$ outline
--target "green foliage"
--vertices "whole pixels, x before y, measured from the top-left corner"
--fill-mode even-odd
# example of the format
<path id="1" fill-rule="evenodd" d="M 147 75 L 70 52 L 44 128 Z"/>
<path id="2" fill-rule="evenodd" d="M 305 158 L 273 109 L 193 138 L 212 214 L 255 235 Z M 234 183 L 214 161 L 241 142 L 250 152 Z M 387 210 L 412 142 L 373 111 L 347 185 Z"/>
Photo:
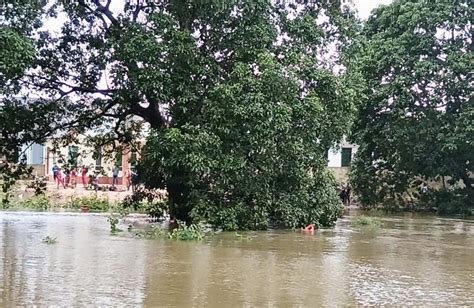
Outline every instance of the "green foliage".
<path id="1" fill-rule="evenodd" d="M 49 245 L 56 244 L 57 242 L 57 238 L 53 238 L 49 236 L 46 236 L 42 241 L 47 244 Z"/>
<path id="2" fill-rule="evenodd" d="M 42 211 L 50 209 L 52 205 L 50 199 L 46 195 L 42 194 L 43 195 L 36 196 L 25 200 L 20 203 L 21 207 L 38 210 Z"/>
<path id="3" fill-rule="evenodd" d="M 117 227 L 117 226 L 119 222 L 119 216 L 115 214 L 112 214 L 108 216 L 107 221 L 109 222 L 110 226 L 111 234 L 115 235 L 116 234 L 119 232 L 123 231 Z"/>
<path id="4" fill-rule="evenodd" d="M 454 213 L 466 216 L 474 216 L 474 194 L 464 189 L 454 189 L 449 191 L 441 189 L 437 191 L 432 192 L 428 197 L 426 201 L 431 207 L 436 209 L 439 214 L 444 215 L 452 214 Z"/>
<path id="5" fill-rule="evenodd" d="M 34 47 L 31 41 L 18 32 L 9 27 L 0 25 L 0 40 L 1 44 L 0 53 L 0 84 L 3 85 L 10 79 L 16 78 L 22 74 L 27 67 L 31 65 L 34 59 Z M 0 94 L 3 94 L 3 86 L 0 90 Z"/>
<path id="6" fill-rule="evenodd" d="M 419 201 L 411 195 L 419 188 L 420 181 L 441 183 L 444 177 L 450 178 L 451 184 L 462 182 L 462 188 L 466 190 L 462 195 L 472 194 L 473 188 L 474 118 L 474 106 L 472 102 L 472 83 L 471 79 L 473 59 L 472 44 L 472 22 L 473 8 L 467 0 L 451 1 L 395 0 L 392 4 L 378 8 L 364 25 L 363 38 L 356 59 L 348 69 L 361 74 L 365 80 L 362 96 L 364 100 L 355 124 L 353 140 L 360 145 L 352 170 L 351 177 L 352 186 L 365 206 L 373 207 L 390 203 L 393 207 Z M 456 198 L 454 190 L 451 197 L 463 202 L 449 207 L 454 212 L 463 212 L 473 206 L 466 198 Z"/>
<path id="7" fill-rule="evenodd" d="M 141 188 L 137 188 L 133 194 L 128 196 L 122 201 L 121 206 L 125 209 L 130 209 L 135 211 L 144 212 L 154 219 L 159 219 L 163 217 L 167 212 L 168 208 L 168 204 L 166 199 L 161 192 L 152 190 L 145 189 L 140 187 Z"/>
<path id="8" fill-rule="evenodd" d="M 353 219 L 351 223 L 355 226 L 364 226 L 379 227 L 382 225 L 382 221 L 378 217 L 374 217 L 361 215 L 362 216 L 358 216 L 354 219 Z"/>
<path id="9" fill-rule="evenodd" d="M 101 198 L 97 196 L 94 196 L 90 197 L 72 197 L 68 203 L 66 203 L 66 207 L 77 209 L 79 209 L 82 207 L 88 207 L 90 210 L 95 211 L 105 212 L 111 209 L 112 209 L 112 203 L 111 205 L 107 198 Z"/>
<path id="10" fill-rule="evenodd" d="M 45 193 L 47 184 L 46 182 L 46 178 L 44 177 L 34 177 L 36 178 L 25 186 L 28 188 L 34 189 L 34 193 L 36 197 Z"/>
<path id="11" fill-rule="evenodd" d="M 169 238 L 173 240 L 180 240 L 184 241 L 191 240 L 201 240 L 205 237 L 204 228 L 200 225 L 196 224 L 186 225 L 187 224 L 181 221 L 178 221 L 178 227 L 171 232 L 169 234 Z"/>
<path id="12" fill-rule="evenodd" d="M 159 1 L 154 4 L 135 7 L 128 1 L 114 11 L 100 1 L 63 1 L 35 14 L 27 14 L 10 7 L 5 19 L 11 24 L 24 24 L 40 22 L 49 16 L 63 15 L 60 32 L 26 30 L 36 49 L 35 70 L 18 79 L 18 89 L 57 99 L 28 101 L 19 100 L 12 89 L 5 101 L 0 116 L 2 149 L 14 148 L 29 141 L 41 141 L 52 135 L 60 142 L 77 142 L 79 135 L 94 129 L 85 142 L 105 148 L 114 148 L 118 141 L 134 149 L 143 137 L 143 122 L 149 123 L 151 134 L 142 155 L 138 176 L 149 189 L 167 189 L 170 215 L 187 222 L 211 221 L 216 227 L 228 229 L 263 229 L 274 226 L 295 228 L 305 224 L 332 225 L 340 214 L 340 204 L 332 179 L 325 171 L 327 149 L 339 142 L 350 127 L 358 95 L 358 77 L 334 69 L 344 64 L 344 58 L 333 50 L 341 51 L 351 43 L 353 15 L 349 12 L 341 13 L 339 1 L 317 1 L 299 6 L 281 4 L 274 1 L 249 0 L 229 3 L 220 1 Z M 105 70 L 109 81 L 106 89 L 98 84 Z"/>

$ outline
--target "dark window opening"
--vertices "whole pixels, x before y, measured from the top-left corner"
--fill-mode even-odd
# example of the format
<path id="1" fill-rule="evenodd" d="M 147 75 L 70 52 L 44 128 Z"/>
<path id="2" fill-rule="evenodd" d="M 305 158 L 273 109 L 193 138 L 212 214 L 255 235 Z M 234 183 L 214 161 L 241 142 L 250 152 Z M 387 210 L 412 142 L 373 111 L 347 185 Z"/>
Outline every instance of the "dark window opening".
<path id="1" fill-rule="evenodd" d="M 351 165 L 352 155 L 352 148 L 342 148 L 341 162 L 341 166 L 344 167 L 348 167 Z"/>

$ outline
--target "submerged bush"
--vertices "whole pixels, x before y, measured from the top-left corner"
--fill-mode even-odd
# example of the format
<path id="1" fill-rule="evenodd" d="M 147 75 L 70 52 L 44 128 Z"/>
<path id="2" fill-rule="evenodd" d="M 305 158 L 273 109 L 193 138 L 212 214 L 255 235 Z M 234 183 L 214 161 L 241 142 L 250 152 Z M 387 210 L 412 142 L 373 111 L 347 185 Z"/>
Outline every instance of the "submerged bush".
<path id="1" fill-rule="evenodd" d="M 123 231 L 117 227 L 117 226 L 119 222 L 119 218 L 117 215 L 113 214 L 112 213 L 109 217 L 108 215 L 107 221 L 109 222 L 111 231 L 111 234 L 115 234 L 118 232 Z"/>
<path id="2" fill-rule="evenodd" d="M 474 193 L 470 192 L 465 189 L 454 189 L 449 191 L 447 190 L 441 190 L 432 192 L 428 198 L 428 203 L 437 210 L 438 213 L 442 215 L 450 215 L 455 214 L 468 216 L 470 215 L 474 215 Z"/>
<path id="3" fill-rule="evenodd" d="M 264 230 L 270 228 L 288 228 L 292 229 L 299 228 L 308 224 L 314 224 L 320 227 L 326 227 L 333 226 L 336 220 L 342 216 L 343 210 L 342 204 L 335 188 L 336 186 L 334 179 L 330 174 L 323 172 L 321 174 L 306 178 L 296 185 L 292 185 L 281 179 L 281 190 L 273 187 L 274 191 L 267 191 L 261 195 L 232 195 L 223 193 L 223 195 L 209 195 L 208 191 L 205 196 L 196 196 L 191 214 L 193 221 L 202 221 L 227 231 L 244 230 Z"/>
<path id="4" fill-rule="evenodd" d="M 132 233 L 135 238 L 148 239 L 154 239 L 161 238 L 164 234 L 163 230 L 160 228 L 156 226 L 154 226 L 147 230 L 137 230 L 132 232 L 132 231 L 131 227 L 128 231 Z"/>
<path id="5" fill-rule="evenodd" d="M 379 227 L 383 224 L 382 223 L 380 219 L 381 218 L 362 215 L 355 218 L 352 222 L 353 225 L 358 226 L 368 226 Z"/>
<path id="6" fill-rule="evenodd" d="M 173 240 L 201 240 L 204 238 L 205 234 L 204 229 L 201 225 L 195 224 L 187 225 L 183 222 L 182 221 L 178 221 L 178 227 L 171 232 L 169 234 L 169 238 Z"/>
<path id="7" fill-rule="evenodd" d="M 126 210 L 132 210 L 140 212 L 144 212 L 153 218 L 158 219 L 163 217 L 167 213 L 168 207 L 167 201 L 163 194 L 159 191 L 154 190 L 150 190 L 142 188 L 138 188 L 132 195 L 126 197 L 121 203 L 121 207 Z"/>

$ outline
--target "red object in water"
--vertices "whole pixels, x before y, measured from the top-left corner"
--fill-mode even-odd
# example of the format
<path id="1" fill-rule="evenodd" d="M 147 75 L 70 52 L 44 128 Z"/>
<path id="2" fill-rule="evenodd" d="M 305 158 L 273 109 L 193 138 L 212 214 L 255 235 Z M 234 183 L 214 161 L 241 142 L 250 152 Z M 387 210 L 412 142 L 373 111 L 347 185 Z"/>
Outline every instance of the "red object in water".
<path id="1" fill-rule="evenodd" d="M 89 207 L 85 206 L 82 206 L 81 209 L 82 212 L 85 213 L 89 212 Z"/>
<path id="2" fill-rule="evenodd" d="M 314 225 L 315 224 L 311 224 L 307 225 L 303 230 L 305 230 L 303 231 L 309 234 L 313 234 L 316 229 Z"/>

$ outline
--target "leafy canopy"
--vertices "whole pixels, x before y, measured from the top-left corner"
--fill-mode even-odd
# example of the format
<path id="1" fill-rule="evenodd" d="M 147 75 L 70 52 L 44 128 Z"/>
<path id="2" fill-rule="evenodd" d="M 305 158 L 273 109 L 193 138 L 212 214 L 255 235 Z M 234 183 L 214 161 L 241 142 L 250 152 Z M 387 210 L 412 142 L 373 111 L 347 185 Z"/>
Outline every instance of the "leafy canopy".
<path id="1" fill-rule="evenodd" d="M 119 143 L 134 147 L 146 127 L 150 128 L 140 167 L 140 178 L 148 187 L 168 189 L 171 214 L 183 221 L 204 220 L 227 229 L 265 228 L 271 225 L 294 227 L 307 223 L 332 224 L 339 214 L 340 206 L 331 176 L 324 171 L 326 150 L 340 140 L 350 124 L 357 92 L 356 80 L 342 70 L 343 59 L 337 56 L 349 44 L 350 12 L 341 13 L 339 0 L 305 5 L 287 5 L 258 0 L 225 3 L 215 0 L 190 1 L 184 0 L 148 2 L 83 0 L 73 1 L 50 1 L 33 20 L 67 16 L 59 31 L 47 31 L 38 26 L 28 30 L 28 35 L 36 50 L 34 62 L 21 78 L 13 80 L 2 109 L 3 128 L 2 150 L 11 149 L 23 143 L 53 138 L 72 142 L 84 134 L 97 146 L 113 148 Z M 34 102 L 16 99 L 17 89 L 25 89 L 39 97 Z M 24 20 L 29 15 L 10 6 L 7 20 Z"/>
<path id="2" fill-rule="evenodd" d="M 352 175 L 355 190 L 360 194 L 362 202 L 367 205 L 404 202 L 420 196 L 412 194 L 421 182 L 441 182 L 449 179 L 452 188 L 465 207 L 472 207 L 473 174 L 474 132 L 474 105 L 472 99 L 472 73 L 474 60 L 472 50 L 472 24 L 473 8 L 468 1 L 448 1 L 396 0 L 391 5 L 381 7 L 372 13 L 363 30 L 364 38 L 358 53 L 356 63 L 352 69 L 359 70 L 366 80 L 366 89 L 363 102 L 356 121 L 354 137 L 360 146 Z M 462 188 L 460 193 L 456 187 Z"/>

